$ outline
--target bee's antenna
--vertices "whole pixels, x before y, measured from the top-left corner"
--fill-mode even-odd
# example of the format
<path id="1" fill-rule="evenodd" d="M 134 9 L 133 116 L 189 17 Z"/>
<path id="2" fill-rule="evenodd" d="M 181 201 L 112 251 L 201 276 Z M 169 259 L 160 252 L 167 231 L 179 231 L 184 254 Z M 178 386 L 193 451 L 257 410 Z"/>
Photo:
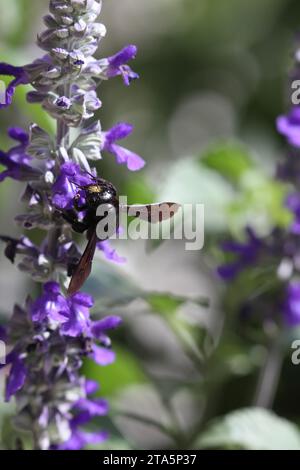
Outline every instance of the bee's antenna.
<path id="1" fill-rule="evenodd" d="M 71 180 L 69 180 L 71 184 L 73 184 L 81 189 L 85 188 L 83 187 L 85 186 L 80 185 L 77 183 Z"/>
<path id="2" fill-rule="evenodd" d="M 70 182 L 71 183 L 80 188 L 80 189 L 84 189 L 85 186 L 80 185 L 77 183 L 71 180 L 69 180 Z M 95 176 L 91 173 L 86 171 L 86 175 L 87 174 L 92 177 L 94 181 L 97 181 L 97 176 Z"/>
<path id="3" fill-rule="evenodd" d="M 96 176 L 91 173 L 87 171 L 85 172 L 95 180 L 97 180 L 97 176 Z"/>

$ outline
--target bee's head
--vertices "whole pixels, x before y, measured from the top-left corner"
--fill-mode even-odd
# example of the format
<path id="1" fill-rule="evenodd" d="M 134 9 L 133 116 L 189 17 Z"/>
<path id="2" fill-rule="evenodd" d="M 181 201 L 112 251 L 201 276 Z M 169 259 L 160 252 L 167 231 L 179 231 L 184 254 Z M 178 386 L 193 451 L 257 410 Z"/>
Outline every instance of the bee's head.
<path id="1" fill-rule="evenodd" d="M 89 205 L 93 207 L 97 207 L 101 204 L 110 204 L 115 205 L 117 194 L 116 188 L 109 182 L 105 180 L 99 178 L 95 178 L 95 182 L 82 188 L 85 192 L 87 201 Z"/>

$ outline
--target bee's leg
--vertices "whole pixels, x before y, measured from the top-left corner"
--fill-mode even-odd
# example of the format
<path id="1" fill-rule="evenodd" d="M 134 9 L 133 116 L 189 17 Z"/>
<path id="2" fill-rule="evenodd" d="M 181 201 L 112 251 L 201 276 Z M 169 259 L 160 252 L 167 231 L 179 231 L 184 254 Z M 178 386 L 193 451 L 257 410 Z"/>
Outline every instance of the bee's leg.
<path id="1" fill-rule="evenodd" d="M 82 221 L 78 221 L 78 215 L 76 211 L 72 210 L 65 210 L 62 215 L 65 220 L 72 226 L 73 230 L 79 233 L 82 233 L 86 231 L 89 227 L 89 226 L 84 220 Z"/>
<path id="2" fill-rule="evenodd" d="M 81 197 L 80 193 L 77 193 L 74 198 L 73 201 L 74 207 L 76 210 L 76 211 L 80 212 L 85 210 L 88 209 L 88 205 L 87 204 L 83 204 L 79 205 L 79 202 Z"/>

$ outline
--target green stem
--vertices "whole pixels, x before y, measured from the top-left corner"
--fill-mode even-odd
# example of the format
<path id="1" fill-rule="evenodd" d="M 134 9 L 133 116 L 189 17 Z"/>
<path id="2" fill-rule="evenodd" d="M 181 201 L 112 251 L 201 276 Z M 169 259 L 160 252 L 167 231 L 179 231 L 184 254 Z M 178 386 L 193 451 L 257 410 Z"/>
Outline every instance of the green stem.
<path id="1" fill-rule="evenodd" d="M 265 361 L 261 370 L 259 378 L 256 392 L 254 400 L 254 406 L 262 407 L 267 408 L 272 408 L 278 387 L 282 367 L 283 359 L 283 354 L 281 340 L 281 335 L 277 335 L 271 342 L 267 353 Z"/>

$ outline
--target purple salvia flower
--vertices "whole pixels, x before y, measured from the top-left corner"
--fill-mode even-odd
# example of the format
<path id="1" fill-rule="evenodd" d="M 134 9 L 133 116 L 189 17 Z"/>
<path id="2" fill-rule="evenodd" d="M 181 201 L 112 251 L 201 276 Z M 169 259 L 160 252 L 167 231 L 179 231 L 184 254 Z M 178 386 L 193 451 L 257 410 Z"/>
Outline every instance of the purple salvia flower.
<path id="1" fill-rule="evenodd" d="M 94 339 L 96 339 L 100 341 L 102 345 L 109 347 L 110 347 L 110 340 L 106 333 L 107 330 L 114 329 L 118 327 L 121 323 L 121 318 L 117 316 L 108 316 L 97 322 L 93 322 L 91 326 L 91 333 Z"/>
<path id="2" fill-rule="evenodd" d="M 9 129 L 8 135 L 19 143 L 7 152 L 0 151 L 0 164 L 7 168 L 0 175 L 0 182 L 8 177 L 20 181 L 30 181 L 37 179 L 41 176 L 41 171 L 38 169 L 31 166 L 30 163 L 32 159 L 26 152 L 29 140 L 29 136 L 23 129 L 16 127 Z"/>
<path id="3" fill-rule="evenodd" d="M 235 260 L 218 267 L 218 273 L 220 277 L 226 281 L 229 281 L 233 279 L 244 269 L 248 266 L 256 262 L 261 250 L 262 246 L 262 241 L 258 238 L 253 230 L 249 226 L 246 230 L 247 237 L 247 241 L 243 243 L 235 241 L 227 241 L 222 243 L 221 246 L 224 252 L 230 253 L 235 256 Z"/>
<path id="4" fill-rule="evenodd" d="M 294 327 L 300 325 L 300 282 L 292 282 L 286 287 L 284 307 L 283 312 L 284 310 L 284 317 L 287 325 Z"/>
<path id="5" fill-rule="evenodd" d="M 109 130 L 103 133 L 104 141 L 103 146 L 103 150 L 107 151 L 111 153 L 116 156 L 117 163 L 121 164 L 125 164 L 129 170 L 133 171 L 137 171 L 143 168 L 145 164 L 145 162 L 140 156 L 115 143 L 119 140 L 125 139 L 127 137 L 131 134 L 133 130 L 133 126 L 127 123 L 119 123 L 113 127 Z"/>
<path id="6" fill-rule="evenodd" d="M 87 420 L 86 422 L 90 421 L 93 417 L 106 415 L 108 412 L 108 404 L 106 400 L 99 398 L 94 398 L 92 400 L 85 398 L 83 398 L 77 401 L 74 407 L 79 413 L 82 417 L 82 421 Z"/>
<path id="7" fill-rule="evenodd" d="M 60 169 L 60 173 L 52 188 L 52 201 L 55 206 L 60 209 L 69 209 L 73 207 L 73 201 L 75 196 L 78 192 L 78 186 L 82 186 L 90 184 L 92 181 L 92 177 L 83 171 L 82 170 L 79 165 L 72 162 L 69 162 L 62 165 Z"/>
<path id="8" fill-rule="evenodd" d="M 11 76 L 16 77 L 9 84 L 6 90 L 4 102 L 0 102 L 0 109 L 11 105 L 15 91 L 18 85 L 25 84 L 29 84 L 30 80 L 25 68 L 21 67 L 17 67 L 10 65 L 6 63 L 0 63 L 0 75 Z"/>
<path id="9" fill-rule="evenodd" d="M 107 260 L 108 260 L 117 264 L 122 264 L 126 263 L 126 258 L 119 255 L 118 254 L 116 250 L 112 246 L 110 241 L 108 240 L 104 240 L 106 241 L 98 242 L 97 244 L 97 248 L 103 252 Z"/>
<path id="10" fill-rule="evenodd" d="M 26 367 L 24 361 L 20 356 L 21 355 L 17 351 L 13 351 L 8 359 L 7 358 L 7 363 L 11 365 L 9 375 L 7 380 L 5 397 L 6 401 L 9 401 L 11 397 L 17 393 L 23 386 L 25 382 L 27 374 Z"/>
<path id="11" fill-rule="evenodd" d="M 58 98 L 55 103 L 56 105 L 57 106 L 65 110 L 71 109 L 70 108 L 72 104 L 72 101 L 68 98 L 64 96 L 63 96 L 59 98 Z"/>
<path id="12" fill-rule="evenodd" d="M 279 133 L 285 136 L 289 144 L 295 147 L 300 148 L 300 106 L 294 106 L 291 110 L 289 114 L 284 116 L 284 115 L 277 117 L 277 129 Z"/>
<path id="13" fill-rule="evenodd" d="M 32 320 L 35 322 L 41 322 L 47 319 L 63 323 L 68 321 L 68 315 L 69 311 L 68 304 L 66 300 L 60 292 L 60 285 L 54 282 L 49 282 L 44 285 L 44 291 L 42 295 L 32 304 L 31 310 Z"/>
<path id="14" fill-rule="evenodd" d="M 104 347 L 99 346 L 95 344 L 92 347 L 92 351 L 90 354 L 90 356 L 98 365 L 105 366 L 112 364 L 115 360 L 115 353 L 111 350 L 108 349 Z"/>
<path id="15" fill-rule="evenodd" d="M 0 326 L 0 340 L 2 341 L 6 341 L 7 337 L 7 332 L 5 327 L 1 325 Z"/>
<path id="16" fill-rule="evenodd" d="M 98 382 L 97 382 L 93 380 L 87 379 L 85 382 L 85 389 L 86 395 L 91 395 L 95 393 L 99 390 L 99 386 Z"/>
<path id="17" fill-rule="evenodd" d="M 258 311 L 261 322 L 265 318 L 270 332 L 270 321 L 274 322 L 278 331 L 282 328 L 282 318 L 289 327 L 297 327 L 300 323 L 300 290 L 299 275 L 300 271 L 299 252 L 300 245 L 299 241 L 300 227 L 300 196 L 299 189 L 300 167 L 299 151 L 300 145 L 300 106 L 293 105 L 287 114 L 278 117 L 276 123 L 278 133 L 284 136 L 291 147 L 285 157 L 277 166 L 277 178 L 289 183 L 294 189 L 283 202 L 295 218 L 287 228 L 273 227 L 269 234 L 262 239 L 256 236 L 254 232 L 248 230 L 248 240 L 244 243 L 234 241 L 222 243 L 223 251 L 232 255 L 233 259 L 218 268 L 219 276 L 228 281 L 232 281 L 243 271 L 251 267 L 251 286 L 253 284 L 253 292 L 249 292 L 243 302 L 242 311 L 249 313 L 248 319 Z M 299 64 L 297 64 L 296 70 L 292 73 L 292 77 L 299 75 Z M 274 339 L 278 342 L 278 337 Z"/>
<path id="18" fill-rule="evenodd" d="M 105 331 L 116 328 L 120 325 L 121 321 L 121 318 L 117 316 L 110 316 L 103 318 L 103 319 L 93 323 L 92 328 L 92 332 L 95 337 L 99 339 L 100 337 Z"/>
<path id="19" fill-rule="evenodd" d="M 93 433 L 89 433 L 82 431 L 80 431 L 75 428 L 70 439 L 65 443 L 58 447 L 58 450 L 79 450 L 83 449 L 86 445 L 93 444 L 99 444 L 103 442 L 108 439 L 108 434 L 106 431 L 102 431 Z"/>
<path id="20" fill-rule="evenodd" d="M 23 236 L 19 239 L 15 239 L 10 237 L 2 236 L 0 238 L 6 245 L 5 254 L 8 259 L 13 263 L 17 254 L 22 254 L 28 257 L 36 258 L 40 255 L 40 251 L 38 249 L 28 238 Z"/>
<path id="21" fill-rule="evenodd" d="M 67 299 L 69 309 L 68 320 L 63 326 L 61 330 L 63 334 L 70 336 L 75 337 L 82 335 L 88 335 L 90 331 L 90 324 L 89 309 L 93 306 L 94 302 L 92 296 L 80 292 Z"/>
<path id="22" fill-rule="evenodd" d="M 106 432 L 87 433 L 83 427 L 95 417 L 102 416 L 108 412 L 108 404 L 104 399 L 89 397 L 98 390 L 98 384 L 86 380 L 80 373 L 85 356 L 104 366 L 116 360 L 107 331 L 120 325 L 120 317 L 110 316 L 93 322 L 89 313 L 95 302 L 90 295 L 80 292 L 67 297 L 62 288 L 78 263 L 81 253 L 72 238 L 71 223 L 67 222 L 67 215 L 77 213 L 78 223 L 86 216 L 84 186 L 91 184 L 98 175 L 89 162 L 101 159 L 100 150 L 106 150 L 114 154 L 118 162 L 135 171 L 145 166 L 141 157 L 115 143 L 132 133 L 132 126 L 122 123 L 103 133 L 99 122 L 87 127 L 85 123 L 102 105 L 96 91 L 101 80 L 121 75 L 126 85 L 139 76 L 127 64 L 136 56 L 136 46 L 129 45 L 113 56 L 98 61 L 92 56 L 105 33 L 105 27 L 95 21 L 101 9 L 101 1 L 76 1 L 71 9 L 68 0 L 54 1 L 50 5 L 50 14 L 44 18 L 47 29 L 38 36 L 38 44 L 46 53 L 39 59 L 23 67 L 14 67 L 4 63 L 0 64 L 0 74 L 14 77 L 7 89 L 2 107 L 11 104 L 16 87 L 22 84 L 31 84 L 34 89 L 27 94 L 27 100 L 32 103 L 40 103 L 45 111 L 57 120 L 57 134 L 55 138 L 35 124 L 30 127 L 30 136 L 22 129 L 16 127 L 9 129 L 9 136 L 18 143 L 6 152 L 0 151 L 0 162 L 4 169 L 0 176 L 0 182 L 8 177 L 27 183 L 21 200 L 27 207 L 27 212 L 16 216 L 15 221 L 26 230 L 38 228 L 46 231 L 44 239 L 38 246 L 22 235 L 18 240 L 5 235 L 0 237 L 6 245 L 5 253 L 11 262 L 18 262 L 18 267 L 42 285 L 41 294 L 35 299 L 27 298 L 24 308 L 16 305 L 6 331 L 0 330 L 0 337 L 5 337 L 11 350 L 7 358 L 9 369 L 6 390 L 6 399 L 16 398 L 20 422 L 28 424 L 28 433 L 32 432 L 32 447 L 38 449 L 80 449 L 87 445 L 101 442 L 108 437 Z M 108 259 L 118 262 L 124 261 L 107 242 L 99 242 L 98 247 Z M 70 128 L 78 128 L 77 137 L 71 141 Z M 74 26 L 66 26 L 66 21 Z"/>
<path id="23" fill-rule="evenodd" d="M 132 69 L 126 64 L 135 58 L 137 54 L 137 47 L 134 45 L 128 45 L 114 55 L 107 59 L 109 65 L 107 71 L 107 77 L 109 78 L 121 75 L 126 86 L 129 86 L 132 81 L 139 78 L 138 74 L 132 71 Z"/>
<path id="24" fill-rule="evenodd" d="M 290 227 L 291 233 L 298 235 L 300 234 L 300 194 L 298 193 L 292 193 L 291 195 L 290 193 L 286 200 L 286 206 L 294 215 L 294 219 Z"/>

